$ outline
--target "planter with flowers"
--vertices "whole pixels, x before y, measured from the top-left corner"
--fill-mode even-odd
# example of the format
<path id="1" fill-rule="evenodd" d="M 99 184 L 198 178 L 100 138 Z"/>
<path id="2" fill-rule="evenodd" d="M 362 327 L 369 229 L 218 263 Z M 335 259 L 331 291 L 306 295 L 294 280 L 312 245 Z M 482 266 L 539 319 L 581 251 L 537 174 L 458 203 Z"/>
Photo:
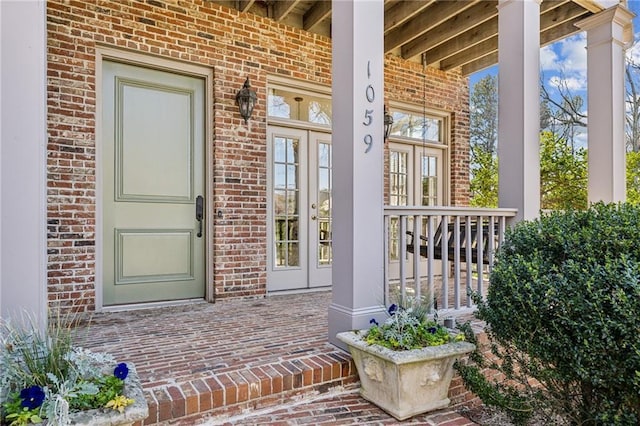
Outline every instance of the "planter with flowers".
<path id="1" fill-rule="evenodd" d="M 134 365 L 116 362 L 110 354 L 96 353 L 71 345 L 71 323 L 57 319 L 43 332 L 32 322 L 28 327 L 15 327 L 5 322 L 0 323 L 0 405 L 0 421 L 1 425 L 18 426 L 33 424 L 110 426 L 131 424 L 148 417 L 148 408 Z"/>
<path id="2" fill-rule="evenodd" d="M 428 309 L 425 305 L 409 301 L 408 306 L 391 305 L 388 310 L 389 318 L 381 325 L 371 319 L 371 327 L 367 330 L 338 333 L 337 338 L 348 346 L 359 374 L 361 385 L 360 394 L 392 415 L 400 421 L 416 415 L 448 406 L 450 401 L 447 395 L 453 372 L 453 363 L 461 356 L 474 350 L 474 345 L 464 341 L 462 335 L 452 336 L 448 329 L 437 323 L 437 318 L 429 320 L 427 315 Z"/>

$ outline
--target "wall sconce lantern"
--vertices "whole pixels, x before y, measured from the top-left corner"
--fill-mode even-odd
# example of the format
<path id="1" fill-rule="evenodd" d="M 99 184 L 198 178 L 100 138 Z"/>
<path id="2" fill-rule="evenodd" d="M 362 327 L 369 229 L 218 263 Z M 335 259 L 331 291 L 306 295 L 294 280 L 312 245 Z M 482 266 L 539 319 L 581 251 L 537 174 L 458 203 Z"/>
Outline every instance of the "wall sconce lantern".
<path id="1" fill-rule="evenodd" d="M 255 105 L 257 100 L 257 96 L 255 91 L 251 89 L 249 78 L 247 77 L 242 89 L 240 89 L 236 95 L 236 104 L 238 105 L 240 114 L 245 121 L 245 125 L 248 121 L 251 116 Z"/>
<path id="2" fill-rule="evenodd" d="M 391 114 L 389 114 L 387 106 L 385 104 L 384 109 L 384 139 L 386 140 L 389 138 L 391 131 L 392 126 L 394 122 L 393 117 Z"/>

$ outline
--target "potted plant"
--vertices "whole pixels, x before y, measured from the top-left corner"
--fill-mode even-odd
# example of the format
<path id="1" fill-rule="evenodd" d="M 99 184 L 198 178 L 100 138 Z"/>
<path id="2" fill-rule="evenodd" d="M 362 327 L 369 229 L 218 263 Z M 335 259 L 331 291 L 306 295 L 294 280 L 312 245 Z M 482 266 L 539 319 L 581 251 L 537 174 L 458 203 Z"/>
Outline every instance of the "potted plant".
<path id="1" fill-rule="evenodd" d="M 416 302 L 411 300 L 402 304 L 392 304 L 388 310 L 389 316 L 381 326 L 372 318 L 370 329 L 338 333 L 336 337 L 348 346 L 360 378 L 361 383 L 360 394 L 399 420 L 403 420 L 418 414 L 446 407 L 450 401 L 447 395 L 453 372 L 453 363 L 462 355 L 475 349 L 474 345 L 464 341 L 462 335 L 452 335 L 449 330 L 437 322 L 437 315 L 434 319 L 428 320 L 429 305 L 424 304 L 424 300 Z"/>
<path id="2" fill-rule="evenodd" d="M 69 424 L 103 426 L 131 424 L 148 417 L 148 408 L 133 364 L 117 363 L 110 354 L 96 353 L 72 345 L 71 332 L 73 321 L 65 321 L 58 317 L 49 322 L 49 326 L 43 332 L 33 320 L 22 321 L 27 326 L 15 326 L 6 321 L 0 321 L 0 421 L 2 425 L 18 426 L 43 423 L 57 425 Z"/>

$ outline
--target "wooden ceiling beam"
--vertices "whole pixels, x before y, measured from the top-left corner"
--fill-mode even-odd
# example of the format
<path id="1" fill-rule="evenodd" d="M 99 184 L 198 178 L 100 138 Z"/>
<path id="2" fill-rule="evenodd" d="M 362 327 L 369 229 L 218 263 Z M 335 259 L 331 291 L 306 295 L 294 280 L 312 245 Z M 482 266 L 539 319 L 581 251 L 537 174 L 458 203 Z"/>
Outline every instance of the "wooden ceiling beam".
<path id="1" fill-rule="evenodd" d="M 565 6 L 554 9 L 541 15 L 540 20 L 540 25 L 541 31 L 545 31 L 581 16 L 587 14 L 588 12 L 578 5 L 572 2 L 565 4 Z"/>
<path id="2" fill-rule="evenodd" d="M 474 61 L 479 58 L 498 51 L 498 36 L 496 35 L 475 45 L 474 46 L 463 50 L 441 61 L 440 65 L 440 69 L 446 71 L 465 65 Z"/>
<path id="3" fill-rule="evenodd" d="M 603 10 L 605 8 L 591 0 L 571 0 L 575 3 L 585 9 L 593 13 L 597 13 Z"/>
<path id="4" fill-rule="evenodd" d="M 587 16 L 590 12 L 584 11 L 584 14 L 577 17 L 573 19 L 562 24 L 551 27 L 546 30 L 541 32 L 540 39 L 540 45 L 545 46 L 552 43 L 562 39 L 573 35 L 581 31 L 575 24 L 575 23 L 579 22 L 582 18 Z"/>
<path id="5" fill-rule="evenodd" d="M 396 28 L 386 33 L 384 51 L 387 53 L 443 23 L 460 12 L 479 2 L 479 0 L 472 0 L 463 2 L 453 1 L 437 2 L 431 5 L 405 24 Z"/>
<path id="6" fill-rule="evenodd" d="M 465 76 L 469 75 L 473 73 L 489 67 L 496 64 L 498 61 L 498 53 L 494 52 L 486 56 L 481 57 L 470 63 L 466 64 L 462 66 L 462 75 Z"/>
<path id="7" fill-rule="evenodd" d="M 318 1 L 303 15 L 303 29 L 306 31 L 311 31 L 313 28 L 331 15 L 332 5 L 331 1 Z"/>
<path id="8" fill-rule="evenodd" d="M 497 35 L 498 31 L 498 20 L 497 17 L 479 25 L 456 37 L 425 52 L 427 64 L 435 64 L 450 56 L 457 54 L 464 50 L 473 50 L 477 44 L 481 43 Z"/>
<path id="9" fill-rule="evenodd" d="M 247 12 L 255 2 L 255 0 L 240 0 L 238 1 L 237 2 L 237 9 L 242 12 Z"/>
<path id="10" fill-rule="evenodd" d="M 447 71 L 474 61 L 475 59 L 486 56 L 498 50 L 497 21 L 496 17 L 495 26 L 495 35 L 487 39 L 480 39 L 476 33 L 466 34 L 456 37 L 468 46 L 462 50 L 452 42 L 450 46 L 442 45 L 431 51 L 426 52 L 427 63 L 432 63 L 440 61 L 440 69 Z M 553 9 L 548 9 L 548 13 L 541 14 L 540 23 L 541 34 L 540 39 L 541 46 L 554 42 L 576 32 L 577 28 L 572 28 L 574 23 L 589 13 L 574 3 L 567 3 L 564 7 Z M 560 31 L 551 31 L 558 26 Z M 436 51 L 439 47 L 443 47 L 440 52 Z M 439 53 L 439 57 L 434 54 Z"/>
<path id="11" fill-rule="evenodd" d="M 273 8 L 273 19 L 277 21 L 283 20 L 288 14 L 292 12 L 295 7 L 301 0 L 281 0 L 274 3 Z"/>
<path id="12" fill-rule="evenodd" d="M 581 13 L 576 13 L 574 17 L 559 24 L 552 24 L 552 19 L 545 23 L 545 28 L 541 24 L 540 45 L 545 46 L 552 43 L 580 32 L 579 28 L 575 26 L 575 23 L 588 16 L 591 12 L 582 9 Z M 498 52 L 488 50 L 484 52 L 478 52 L 478 56 L 476 60 L 462 65 L 462 74 L 466 76 L 473 73 L 489 67 L 498 63 Z M 573 8 L 570 4 L 568 7 Z"/>
<path id="13" fill-rule="evenodd" d="M 463 33 L 476 26 L 497 16 L 497 1 L 484 1 L 451 17 L 449 21 L 441 24 L 402 46 L 401 52 L 404 59 L 409 59 L 418 56 L 422 53 Z"/>
<path id="14" fill-rule="evenodd" d="M 544 0 L 540 5 L 540 10 L 541 14 L 546 12 L 552 9 L 554 9 L 563 5 L 570 2 L 570 0 Z"/>
<path id="15" fill-rule="evenodd" d="M 418 1 L 398 2 L 387 10 L 384 14 L 384 32 L 386 33 L 390 30 L 404 23 L 418 14 L 436 1 L 434 0 L 429 0 L 425 1 Z"/>

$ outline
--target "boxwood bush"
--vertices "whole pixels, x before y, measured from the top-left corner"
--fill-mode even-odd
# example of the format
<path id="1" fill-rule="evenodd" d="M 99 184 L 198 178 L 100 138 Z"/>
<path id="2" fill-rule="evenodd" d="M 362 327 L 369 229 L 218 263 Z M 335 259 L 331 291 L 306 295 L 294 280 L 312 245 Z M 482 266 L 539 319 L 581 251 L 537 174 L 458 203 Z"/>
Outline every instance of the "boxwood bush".
<path id="1" fill-rule="evenodd" d="M 515 423 L 525 424 L 533 414 L 544 417 L 551 424 L 590 425 L 640 425 L 640 207 L 627 204 L 600 204 L 583 211 L 554 212 L 535 220 L 521 222 L 507 232 L 505 241 L 497 253 L 486 301 L 474 296 L 478 306 L 477 317 L 485 322 L 492 356 L 476 352 L 468 363 L 458 363 L 456 367 L 468 387 L 482 398 L 483 403 L 505 409 Z M 474 340 L 473 332 L 466 325 L 467 339 Z"/>

